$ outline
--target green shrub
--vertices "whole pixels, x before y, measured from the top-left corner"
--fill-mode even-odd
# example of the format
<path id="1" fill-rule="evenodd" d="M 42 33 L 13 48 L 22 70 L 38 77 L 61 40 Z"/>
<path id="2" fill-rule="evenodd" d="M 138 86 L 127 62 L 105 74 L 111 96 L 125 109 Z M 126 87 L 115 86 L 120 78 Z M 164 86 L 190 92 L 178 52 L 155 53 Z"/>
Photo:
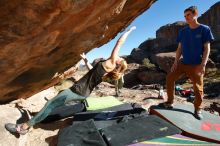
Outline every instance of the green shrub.
<path id="1" fill-rule="evenodd" d="M 151 63 L 149 59 L 148 58 L 144 58 L 142 62 L 145 67 L 150 68 L 155 68 L 155 65 Z"/>

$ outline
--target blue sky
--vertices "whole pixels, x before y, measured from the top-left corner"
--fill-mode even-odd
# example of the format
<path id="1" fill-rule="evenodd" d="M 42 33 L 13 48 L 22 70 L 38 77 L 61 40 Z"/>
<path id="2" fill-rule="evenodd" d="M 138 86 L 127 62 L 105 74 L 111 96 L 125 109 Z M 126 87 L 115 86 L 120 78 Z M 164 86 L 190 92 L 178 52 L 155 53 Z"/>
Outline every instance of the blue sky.
<path id="1" fill-rule="evenodd" d="M 205 12 L 213 5 L 220 0 L 158 0 L 146 11 L 136 18 L 128 27 L 135 26 L 137 27 L 128 37 L 126 41 L 121 48 L 119 55 L 129 55 L 133 49 L 133 48 L 137 48 L 141 43 L 149 38 L 155 38 L 156 34 L 156 30 L 158 30 L 161 26 L 178 21 L 184 21 L 183 12 L 187 7 L 194 5 L 198 7 L 199 12 L 199 16 Z M 91 63 L 94 59 L 103 57 L 104 58 L 108 58 L 111 53 L 112 49 L 117 41 L 121 34 L 122 33 L 118 33 L 117 37 L 106 44 L 98 48 L 95 48 L 86 54 L 87 58 Z"/>

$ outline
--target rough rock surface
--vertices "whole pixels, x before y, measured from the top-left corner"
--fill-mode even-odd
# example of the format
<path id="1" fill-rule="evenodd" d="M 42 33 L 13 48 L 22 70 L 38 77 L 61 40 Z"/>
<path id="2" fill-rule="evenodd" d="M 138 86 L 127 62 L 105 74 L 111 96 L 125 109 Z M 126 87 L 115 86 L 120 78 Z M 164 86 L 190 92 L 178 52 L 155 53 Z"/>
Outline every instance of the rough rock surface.
<path id="1" fill-rule="evenodd" d="M 79 54 L 83 52 L 87 52 L 93 48 L 99 47 L 115 37 L 118 33 L 128 26 L 135 18 L 150 7 L 155 0 L 113 0 L 109 1 L 101 0 L 33 0 L 29 1 L 25 0 L 11 0 L 10 2 L 6 0 L 0 0 L 0 7 L 0 70 L 1 74 L 0 79 L 0 101 L 1 103 L 13 100 L 19 98 L 26 98 L 57 83 L 60 79 L 60 75 L 65 71 L 76 64 L 80 59 Z"/>
<path id="2" fill-rule="evenodd" d="M 159 28 L 156 33 L 156 38 L 152 39 L 149 39 L 145 41 L 138 46 L 138 48 L 134 48 L 131 53 L 131 57 L 138 63 L 142 63 L 143 59 L 146 58 L 153 59 L 151 58 L 152 54 L 156 54 L 158 53 L 175 51 L 176 47 L 177 47 L 176 38 L 178 34 L 178 31 L 186 25 L 186 23 L 182 22 L 176 22 L 172 24 L 168 24 Z"/>
<path id="3" fill-rule="evenodd" d="M 138 79 L 137 75 L 139 71 L 140 65 L 136 63 L 131 63 L 127 65 L 129 66 L 128 67 L 124 76 L 124 82 L 125 80 L 124 86 L 127 87 L 131 87 L 135 85 L 139 84 L 142 82 Z"/>
<path id="4" fill-rule="evenodd" d="M 175 59 L 175 52 L 171 52 L 167 53 L 160 53 L 156 54 L 153 58 L 155 59 L 153 59 L 155 63 L 156 64 L 164 71 L 168 73 L 169 72 L 172 65 Z M 211 60 L 209 59 L 207 63 L 206 68 L 207 70 L 215 68 L 215 63 Z"/>
<path id="5" fill-rule="evenodd" d="M 210 26 L 211 29 L 215 40 L 212 44 L 211 42 L 211 51 L 210 58 L 216 63 L 220 66 L 220 2 L 217 2 L 217 3 L 210 7 L 211 8 L 199 17 L 198 21 L 207 25 Z"/>
<path id="6" fill-rule="evenodd" d="M 210 9 L 203 14 L 202 13 L 201 17 L 198 18 L 198 21 L 207 25 L 210 26 L 210 27 L 212 31 L 216 41 L 219 41 L 220 39 L 220 20 L 219 22 L 220 16 L 220 2 L 217 2 L 217 3 L 210 7 Z"/>
<path id="7" fill-rule="evenodd" d="M 156 70 L 148 70 L 146 71 L 142 71 L 137 74 L 138 78 L 141 82 L 143 84 L 152 84 L 165 83 L 166 78 L 166 74 L 162 72 L 160 72 Z"/>

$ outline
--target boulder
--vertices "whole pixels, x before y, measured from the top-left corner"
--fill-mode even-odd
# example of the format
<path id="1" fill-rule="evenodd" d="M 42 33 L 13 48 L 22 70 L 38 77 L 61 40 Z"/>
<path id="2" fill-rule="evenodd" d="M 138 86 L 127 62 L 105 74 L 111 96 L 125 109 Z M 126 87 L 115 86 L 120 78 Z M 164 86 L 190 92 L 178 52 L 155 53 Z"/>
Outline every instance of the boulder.
<path id="1" fill-rule="evenodd" d="M 147 70 L 149 71 L 144 71 L 140 72 L 137 74 L 137 78 L 143 83 L 141 84 L 152 84 L 165 83 L 166 79 L 166 74 L 162 72 L 155 70 Z"/>
<path id="2" fill-rule="evenodd" d="M 141 83 L 140 82 L 140 81 L 137 77 L 137 75 L 139 71 L 140 65 L 136 63 L 130 63 L 129 65 L 128 63 L 128 68 L 125 73 L 124 78 L 124 87 L 125 87 L 129 88 L 134 86 Z"/>
<path id="3" fill-rule="evenodd" d="M 175 59 L 175 52 L 171 52 L 167 53 L 159 53 L 153 56 L 152 55 L 153 61 L 154 63 L 158 65 L 160 69 L 168 73 L 170 70 Z M 206 66 L 206 70 L 215 69 L 215 63 L 210 59 L 209 59 Z"/>
<path id="4" fill-rule="evenodd" d="M 80 59 L 79 55 L 83 52 L 87 53 L 91 49 L 99 47 L 113 39 L 119 32 L 124 30 L 134 19 L 150 7 L 156 0 L 140 0 L 136 1 L 124 0 L 112 0 L 108 1 L 92 0 L 35 0 L 28 1 L 18 0 L 5 1 L 7 0 L 0 0 L 0 70 L 1 74 L 0 79 L 0 104 L 20 98 L 27 98 L 36 93 L 54 85 L 62 79 L 64 72 L 76 64 Z"/>
<path id="5" fill-rule="evenodd" d="M 159 53 L 151 56 L 152 60 L 153 63 L 157 65 L 160 69 L 168 73 L 169 72 L 172 65 L 175 59 L 175 52 L 171 52 L 167 53 Z"/>
<path id="6" fill-rule="evenodd" d="M 201 15 L 198 19 L 199 22 L 207 25 L 211 28 L 213 35 L 216 41 L 219 41 L 220 39 L 220 25 L 219 21 L 220 17 L 220 2 L 217 2 L 217 3 L 210 7 L 205 13 Z"/>
<path id="7" fill-rule="evenodd" d="M 131 53 L 131 57 L 134 61 L 135 60 L 136 63 L 142 64 L 142 63 L 144 59 L 149 57 L 149 53 L 151 52 L 148 52 L 145 50 L 138 48 L 134 48 Z"/>

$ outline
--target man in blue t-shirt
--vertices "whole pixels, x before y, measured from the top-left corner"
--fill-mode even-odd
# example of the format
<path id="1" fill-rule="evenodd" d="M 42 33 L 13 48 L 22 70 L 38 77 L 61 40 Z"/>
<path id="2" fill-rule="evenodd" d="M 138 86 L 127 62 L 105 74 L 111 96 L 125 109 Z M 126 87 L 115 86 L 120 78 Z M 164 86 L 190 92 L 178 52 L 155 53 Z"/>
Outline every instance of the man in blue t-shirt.
<path id="1" fill-rule="evenodd" d="M 199 120 L 203 118 L 201 110 L 204 93 L 203 92 L 203 78 L 205 71 L 205 67 L 207 63 L 210 50 L 210 42 L 214 40 L 213 36 L 209 27 L 205 25 L 201 24 L 197 21 L 198 13 L 197 7 L 192 6 L 184 10 L 184 15 L 185 19 L 188 24 L 189 25 L 180 30 L 177 39 L 178 45 L 176 53 L 176 57 L 173 65 L 172 66 L 171 71 L 167 76 L 166 82 L 167 90 L 168 101 L 158 105 L 165 108 L 173 108 L 174 94 L 174 86 L 175 82 L 182 74 L 186 74 L 190 79 L 193 83 L 193 87 L 195 95 L 194 106 L 195 109 L 194 114 L 195 118 L 199 119 Z M 182 55 L 182 61 L 179 60 Z"/>

